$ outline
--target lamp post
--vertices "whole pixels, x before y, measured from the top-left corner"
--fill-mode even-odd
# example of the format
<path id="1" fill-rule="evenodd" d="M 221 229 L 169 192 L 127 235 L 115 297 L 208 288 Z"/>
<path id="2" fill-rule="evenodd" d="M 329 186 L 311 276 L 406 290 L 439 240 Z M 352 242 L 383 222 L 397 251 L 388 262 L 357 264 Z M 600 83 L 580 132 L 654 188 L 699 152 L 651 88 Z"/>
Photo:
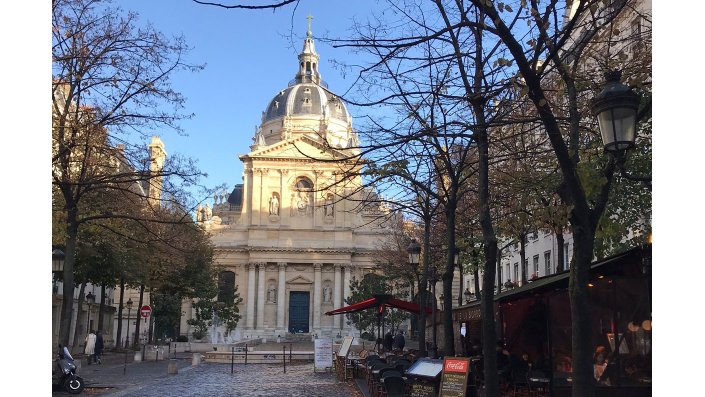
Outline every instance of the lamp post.
<path id="1" fill-rule="evenodd" d="M 429 280 L 431 284 L 433 298 L 432 315 L 433 324 L 432 331 L 432 345 L 429 354 L 430 358 L 437 358 L 437 335 L 436 312 L 436 302 L 437 304 L 436 295 L 436 284 L 438 281 L 438 275 L 435 266 L 433 267 Z"/>
<path id="2" fill-rule="evenodd" d="M 460 264 L 460 254 L 461 250 L 457 247 L 455 247 L 454 252 L 454 265 L 459 271 L 459 281 L 460 289 L 461 289 L 464 282 L 464 278 L 463 269 L 461 265 Z M 458 301 L 458 306 L 461 306 L 463 303 L 463 294 L 459 292 Z"/>
<path id="3" fill-rule="evenodd" d="M 90 330 L 90 317 L 92 306 L 95 300 L 95 295 L 93 295 L 91 291 L 86 296 L 86 301 L 88 305 L 88 313 L 87 318 L 86 333 L 88 334 Z"/>
<path id="4" fill-rule="evenodd" d="M 640 99 L 638 94 L 620 82 L 622 72 L 618 70 L 613 70 L 605 73 L 605 82 L 602 91 L 592 100 L 590 105 L 592 114 L 597 117 L 600 131 L 605 151 L 614 155 L 621 175 L 627 179 L 644 183 L 651 189 L 651 176 L 635 176 L 627 173 L 624 168 L 624 163 L 626 159 L 626 151 L 635 148 L 637 113 Z"/>
<path id="5" fill-rule="evenodd" d="M 426 355 L 426 334 L 425 330 L 426 326 L 426 305 L 428 301 L 426 291 L 426 287 L 427 269 L 424 269 L 420 285 L 419 298 L 419 305 L 420 309 L 419 316 L 419 345 L 421 356 Z M 421 247 L 415 239 L 412 240 L 407 248 L 408 258 L 409 263 L 413 269 L 417 269 L 420 261 L 420 257 Z"/>
<path id="6" fill-rule="evenodd" d="M 59 275 L 63 273 L 65 255 L 64 252 L 59 249 L 53 249 L 52 254 L 52 266 L 53 284 L 53 288 L 52 290 L 53 294 L 58 293 L 57 278 L 58 280 Z"/>
<path id="7" fill-rule="evenodd" d="M 127 307 L 128 311 L 126 335 L 125 347 L 128 348 L 129 346 L 129 337 L 130 333 L 129 330 L 129 326 L 131 310 L 133 303 L 131 299 L 131 298 L 126 302 L 125 306 Z"/>

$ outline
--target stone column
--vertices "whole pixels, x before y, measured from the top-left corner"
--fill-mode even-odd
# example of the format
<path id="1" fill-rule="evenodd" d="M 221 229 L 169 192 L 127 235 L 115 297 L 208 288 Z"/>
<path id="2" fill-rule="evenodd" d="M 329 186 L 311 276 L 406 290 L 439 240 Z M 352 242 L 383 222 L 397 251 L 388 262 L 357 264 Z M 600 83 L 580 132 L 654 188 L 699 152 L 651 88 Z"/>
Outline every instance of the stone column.
<path id="1" fill-rule="evenodd" d="M 350 291 L 351 269 L 351 264 L 347 264 L 344 268 L 343 287 L 343 301 L 350 296 Z M 348 330 L 345 332 L 351 332 L 351 326 L 346 327 L 342 326 Z M 341 317 L 345 317 L 343 314 Z M 345 325 L 345 322 L 341 323 Z"/>
<path id="2" fill-rule="evenodd" d="M 285 302 L 286 262 L 280 262 L 279 266 L 277 298 L 277 319 L 276 324 L 277 330 L 285 331 Z"/>
<path id="3" fill-rule="evenodd" d="M 321 290 L 322 286 L 321 281 L 321 273 L 322 263 L 314 263 L 314 287 L 313 310 L 313 328 L 315 333 L 320 333 L 321 299 Z"/>
<path id="4" fill-rule="evenodd" d="M 351 272 L 351 268 L 352 268 L 351 264 L 347 264 L 344 269 L 343 290 L 343 300 L 344 300 L 350 296 L 350 290 Z"/>
<path id="5" fill-rule="evenodd" d="M 266 269 L 266 263 L 259 263 L 258 266 L 259 267 L 257 296 L 257 311 L 256 328 L 261 331 L 264 327 L 264 310 L 266 298 L 265 294 L 266 290 L 265 283 L 266 277 L 265 273 Z"/>
<path id="6" fill-rule="evenodd" d="M 254 321 L 255 299 L 255 268 L 257 266 L 253 263 L 247 263 L 248 273 L 248 286 L 246 308 L 246 328 L 250 329 L 254 328 Z"/>
<path id="7" fill-rule="evenodd" d="M 343 290 L 342 291 L 341 268 L 341 264 L 334 264 L 334 277 L 333 300 L 334 310 L 342 307 L 341 303 Z M 338 315 L 333 317 L 333 329 L 341 329 L 341 320 L 345 315 Z"/>

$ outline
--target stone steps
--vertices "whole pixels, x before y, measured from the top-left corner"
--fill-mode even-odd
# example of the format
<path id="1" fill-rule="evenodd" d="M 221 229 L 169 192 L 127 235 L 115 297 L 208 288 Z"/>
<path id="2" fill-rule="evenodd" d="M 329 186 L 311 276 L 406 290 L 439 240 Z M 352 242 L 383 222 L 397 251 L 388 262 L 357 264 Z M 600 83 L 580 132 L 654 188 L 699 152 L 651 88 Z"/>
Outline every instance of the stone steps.
<path id="1" fill-rule="evenodd" d="M 266 363 L 279 364 L 283 362 L 282 351 L 257 351 L 245 353 L 246 352 L 235 352 L 235 353 L 223 351 L 213 351 L 204 353 L 206 362 L 215 363 L 233 363 L 243 364 L 247 358 L 247 363 Z M 295 361 L 300 362 L 312 362 L 314 359 L 314 351 L 290 351 L 287 348 L 285 355 L 287 363 Z"/>

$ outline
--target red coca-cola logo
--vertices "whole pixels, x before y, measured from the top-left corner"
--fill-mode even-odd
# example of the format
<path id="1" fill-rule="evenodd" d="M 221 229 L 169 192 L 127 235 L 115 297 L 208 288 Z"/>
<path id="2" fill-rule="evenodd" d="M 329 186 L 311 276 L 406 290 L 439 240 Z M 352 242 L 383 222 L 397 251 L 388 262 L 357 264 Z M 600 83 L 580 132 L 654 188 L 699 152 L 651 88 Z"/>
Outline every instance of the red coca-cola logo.
<path id="1" fill-rule="evenodd" d="M 468 366 L 468 361 L 462 360 L 447 360 L 445 364 L 445 370 L 451 372 L 467 372 Z"/>

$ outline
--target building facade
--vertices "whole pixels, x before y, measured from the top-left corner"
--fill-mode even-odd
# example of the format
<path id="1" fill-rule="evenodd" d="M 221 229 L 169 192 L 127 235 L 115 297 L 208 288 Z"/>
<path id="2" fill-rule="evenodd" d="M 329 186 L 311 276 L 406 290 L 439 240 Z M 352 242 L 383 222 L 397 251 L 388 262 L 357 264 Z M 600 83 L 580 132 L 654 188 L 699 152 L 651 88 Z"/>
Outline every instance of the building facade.
<path id="1" fill-rule="evenodd" d="M 256 128 L 250 153 L 239 156 L 244 165 L 243 184 L 237 186 L 228 194 L 216 194 L 212 205 L 199 206 L 196 218 L 211 234 L 215 250 L 215 261 L 221 270 L 220 284 L 233 282 L 243 300 L 239 307 L 242 318 L 234 332 L 226 337 L 219 330 L 212 335 L 213 343 L 247 338 L 284 336 L 287 332 L 331 336 L 353 334 L 354 329 L 343 316 L 325 316 L 326 312 L 345 305 L 351 279 L 376 270 L 373 254 L 379 241 L 390 233 L 386 226 L 389 212 L 372 191 L 363 187 L 358 173 L 359 161 L 358 138 L 352 127 L 352 118 L 343 101 L 327 88 L 318 71 L 319 57 L 309 28 L 300 54 L 295 80 L 275 95 L 262 114 L 261 125 Z M 182 334 L 186 333 L 190 309 L 182 320 Z"/>

